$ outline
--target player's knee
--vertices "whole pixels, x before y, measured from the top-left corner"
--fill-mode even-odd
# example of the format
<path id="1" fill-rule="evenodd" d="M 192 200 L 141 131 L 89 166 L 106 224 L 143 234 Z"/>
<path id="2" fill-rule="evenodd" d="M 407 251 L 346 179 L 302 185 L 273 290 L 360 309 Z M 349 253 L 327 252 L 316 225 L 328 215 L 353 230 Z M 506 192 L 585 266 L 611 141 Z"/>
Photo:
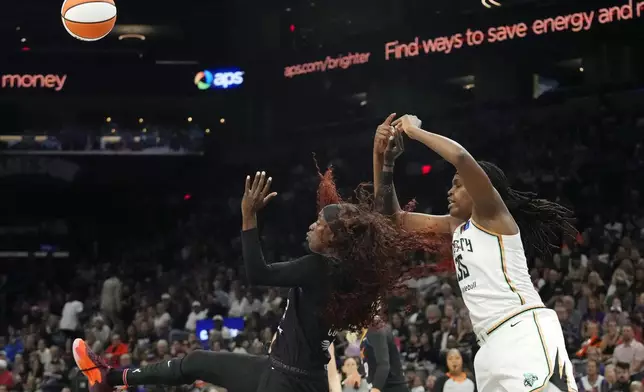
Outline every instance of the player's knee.
<path id="1" fill-rule="evenodd" d="M 194 350 L 186 355 L 185 357 L 180 360 L 180 370 L 184 377 L 190 378 L 194 378 L 191 382 L 199 377 L 200 369 L 204 363 L 207 363 L 208 351 L 202 350 Z"/>

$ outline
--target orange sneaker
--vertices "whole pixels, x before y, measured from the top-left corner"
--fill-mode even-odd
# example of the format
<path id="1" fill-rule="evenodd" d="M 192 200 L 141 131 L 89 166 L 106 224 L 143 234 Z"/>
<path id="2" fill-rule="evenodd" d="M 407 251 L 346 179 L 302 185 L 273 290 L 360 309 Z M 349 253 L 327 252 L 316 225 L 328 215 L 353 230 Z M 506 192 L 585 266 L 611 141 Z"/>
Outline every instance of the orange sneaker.
<path id="1" fill-rule="evenodd" d="M 107 384 L 107 374 L 110 368 L 103 360 L 90 349 L 84 340 L 75 338 L 72 349 L 74 358 L 76 363 L 79 368 L 88 379 L 90 392 L 111 392 L 113 388 Z"/>

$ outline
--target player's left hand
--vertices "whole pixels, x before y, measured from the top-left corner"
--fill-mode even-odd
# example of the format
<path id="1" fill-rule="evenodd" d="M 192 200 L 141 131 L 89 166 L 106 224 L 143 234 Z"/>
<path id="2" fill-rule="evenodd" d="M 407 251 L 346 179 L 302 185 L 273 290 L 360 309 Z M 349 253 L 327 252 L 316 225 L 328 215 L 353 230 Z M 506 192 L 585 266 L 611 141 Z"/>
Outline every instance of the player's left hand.
<path id="1" fill-rule="evenodd" d="M 257 172 L 251 184 L 251 176 L 247 176 L 245 183 L 245 189 L 241 204 L 242 214 L 244 216 L 250 216 L 265 207 L 267 203 L 278 194 L 275 192 L 269 193 L 272 181 L 271 177 L 266 178 L 266 172 Z"/>
<path id="2" fill-rule="evenodd" d="M 392 124 L 395 128 L 399 131 L 405 132 L 410 138 L 415 139 L 416 131 L 420 129 L 422 122 L 418 117 L 414 115 L 407 114 L 395 120 Z"/>

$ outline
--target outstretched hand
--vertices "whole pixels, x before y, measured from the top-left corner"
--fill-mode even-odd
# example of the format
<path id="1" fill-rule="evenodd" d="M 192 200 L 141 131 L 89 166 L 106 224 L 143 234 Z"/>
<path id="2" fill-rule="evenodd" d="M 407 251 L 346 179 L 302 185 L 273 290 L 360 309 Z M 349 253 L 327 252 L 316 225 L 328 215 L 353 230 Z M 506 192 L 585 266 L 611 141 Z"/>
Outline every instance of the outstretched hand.
<path id="1" fill-rule="evenodd" d="M 243 216 L 250 216 L 265 207 L 267 203 L 278 194 L 275 192 L 269 193 L 272 180 L 271 176 L 266 180 L 266 173 L 262 171 L 261 174 L 258 170 L 251 184 L 251 176 L 246 177 L 244 194 L 242 199 L 241 206 Z"/>
<path id="2" fill-rule="evenodd" d="M 391 113 L 377 128 L 376 133 L 374 139 L 374 154 L 380 155 L 384 154 L 386 150 L 389 137 L 393 135 L 394 129 L 392 125 L 392 122 L 396 115 L 396 113 Z"/>

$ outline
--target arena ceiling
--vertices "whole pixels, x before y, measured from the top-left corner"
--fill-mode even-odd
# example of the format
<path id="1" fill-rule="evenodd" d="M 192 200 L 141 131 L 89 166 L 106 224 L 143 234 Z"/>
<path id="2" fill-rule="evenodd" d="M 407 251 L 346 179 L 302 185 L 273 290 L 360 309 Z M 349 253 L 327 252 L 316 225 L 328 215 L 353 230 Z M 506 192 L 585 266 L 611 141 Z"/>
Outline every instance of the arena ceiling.
<path id="1" fill-rule="evenodd" d="M 134 58 L 148 57 L 155 60 L 186 61 L 240 55 L 257 50 L 284 47 L 284 36 L 292 24 L 297 28 L 295 34 L 308 36 L 317 44 L 334 43 L 352 35 L 362 35 L 403 26 L 413 29 L 469 15 L 477 15 L 483 18 L 493 12 L 510 12 L 517 7 L 533 8 L 551 5 L 556 0 L 494 0 L 502 6 L 486 8 L 482 2 L 490 4 L 490 0 L 444 0 L 439 2 L 422 0 L 281 0 L 266 2 L 255 0 L 222 1 L 198 0 L 179 2 L 152 0 L 116 1 L 118 9 L 117 27 L 112 34 L 99 42 L 87 43 L 77 41 L 67 34 L 60 21 L 61 0 L 27 0 L 13 3 L 0 17 L 0 46 L 5 53 L 35 52 L 60 56 L 91 55 L 118 61 L 117 55 Z M 578 2 L 581 0 L 560 0 L 557 4 Z"/>

